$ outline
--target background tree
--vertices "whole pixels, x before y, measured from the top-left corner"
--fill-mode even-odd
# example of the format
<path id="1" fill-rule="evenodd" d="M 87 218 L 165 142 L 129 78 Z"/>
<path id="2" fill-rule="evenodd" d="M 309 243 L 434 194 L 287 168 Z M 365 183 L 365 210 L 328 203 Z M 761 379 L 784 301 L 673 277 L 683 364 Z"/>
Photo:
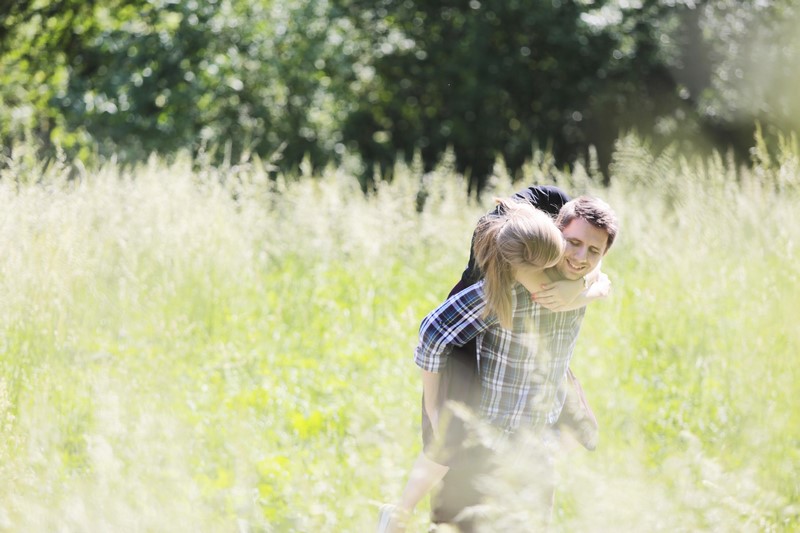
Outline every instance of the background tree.
<path id="1" fill-rule="evenodd" d="M 326 9 L 313 2 L 251 2 L 239 0 L 178 1 L 158 0 L 123 0 L 103 4 L 64 0 L 41 8 L 29 1 L 6 11 L 0 40 L 3 44 L 3 81 L 13 81 L 2 90 L 3 106 L 12 109 L 26 121 L 5 120 L 0 126 L 4 138 L 31 136 L 66 149 L 116 156 L 124 160 L 139 160 L 152 152 L 171 154 L 184 147 L 199 151 L 205 144 L 227 145 L 227 155 L 235 160 L 246 154 L 272 155 L 279 151 L 285 166 L 297 165 L 306 155 L 316 164 L 323 164 L 331 154 L 342 153 L 337 132 L 338 115 L 348 108 L 334 101 L 340 58 L 350 57 L 343 49 L 347 27 L 328 25 Z"/>
<path id="2" fill-rule="evenodd" d="M 493 1 L 451 2 L 416 2 L 385 0 L 377 4 L 353 0 L 339 0 L 344 11 L 375 42 L 370 60 L 375 74 L 363 88 L 358 107 L 344 125 L 345 137 L 368 159 L 388 168 L 394 155 L 406 156 L 419 149 L 427 166 L 432 166 L 448 146 L 454 149 L 459 170 L 470 175 L 470 189 L 480 190 L 498 153 L 514 173 L 534 148 L 548 148 L 559 165 L 569 165 L 577 159 L 590 160 L 590 148 L 595 147 L 600 169 L 607 172 L 614 143 L 620 134 L 632 130 L 652 140 L 656 150 L 671 146 L 687 155 L 730 149 L 740 162 L 748 161 L 756 119 L 777 127 L 796 128 L 799 114 L 791 88 L 800 54 L 797 39 L 786 34 L 798 16 L 789 1 L 764 2 L 683 0 L 643 0 L 637 3 L 564 1 L 510 2 Z"/>
<path id="3" fill-rule="evenodd" d="M 718 124 L 751 127 L 755 120 L 762 123 L 770 137 L 775 138 L 777 134 L 800 131 L 800 100 L 797 89 L 800 79 L 800 35 L 797 30 L 800 19 L 800 6 L 791 0 L 774 0 L 770 2 L 748 2 L 741 0 L 722 0 L 715 2 L 703 2 L 701 22 L 712 59 L 712 73 L 699 101 L 700 109 L 708 121 Z"/>
<path id="4" fill-rule="evenodd" d="M 585 146 L 585 132 L 580 123 L 591 118 L 591 94 L 598 78 L 603 77 L 616 40 L 613 34 L 596 30 L 581 18 L 588 8 L 582 3 L 492 1 L 480 2 L 412 2 L 385 0 L 370 11 L 367 4 L 358 0 L 341 2 L 351 19 L 375 40 L 371 62 L 376 75 L 365 85 L 356 111 L 349 116 L 343 127 L 346 139 L 369 159 L 386 163 L 396 149 L 408 159 L 419 148 L 426 166 L 431 167 L 448 147 L 453 147 L 459 171 L 470 174 L 470 189 L 481 189 L 498 153 L 503 155 L 510 170 L 517 171 L 533 147 L 550 145 L 560 161 L 572 160 Z"/>
<path id="5" fill-rule="evenodd" d="M 622 132 L 635 131 L 659 149 L 670 147 L 685 154 L 729 149 L 742 162 L 748 162 L 756 121 L 762 123 L 768 139 L 800 127 L 800 105 L 794 93 L 800 64 L 800 45 L 794 31 L 799 11 L 790 0 L 718 0 L 594 0 L 473 0 L 466 2 L 411 0 L 250 1 L 246 0 L 111 0 L 102 2 L 25 0 L 0 4 L 0 141 L 7 150 L 15 139 L 37 139 L 46 155 L 60 148 L 86 159 L 97 156 L 136 162 L 153 152 L 167 155 L 183 150 L 233 162 L 256 155 L 293 170 L 305 159 L 314 167 L 337 161 L 348 150 L 364 160 L 363 185 L 367 189 L 375 168 L 387 178 L 397 157 L 409 160 L 418 152 L 428 170 L 451 148 L 472 192 L 481 191 L 498 155 L 515 175 L 535 148 L 549 150 L 560 167 L 582 160 L 597 165 L 607 178 L 614 142 Z"/>

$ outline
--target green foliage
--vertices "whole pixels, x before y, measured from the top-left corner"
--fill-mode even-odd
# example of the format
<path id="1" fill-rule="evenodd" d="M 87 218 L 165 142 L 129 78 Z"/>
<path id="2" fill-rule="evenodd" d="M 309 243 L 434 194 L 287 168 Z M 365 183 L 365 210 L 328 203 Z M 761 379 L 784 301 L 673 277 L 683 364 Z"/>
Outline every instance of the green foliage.
<path id="1" fill-rule="evenodd" d="M 481 193 L 499 155 L 512 178 L 522 177 L 524 162 L 543 149 L 553 154 L 556 168 L 593 164 L 608 179 L 614 140 L 630 130 L 652 139 L 654 149 L 707 154 L 730 147 L 739 164 L 748 162 L 755 120 L 760 122 L 773 157 L 779 149 L 779 132 L 796 132 L 800 115 L 794 92 L 800 45 L 793 33 L 798 11 L 790 0 L 698 2 L 647 0 L 636 2 L 567 0 L 526 2 L 488 0 L 458 3 L 354 0 L 310 1 L 189 0 L 37 1 L 5 2 L 0 8 L 0 140 L 6 157 L 16 143 L 40 146 L 40 159 L 58 157 L 59 149 L 90 166 L 114 158 L 123 164 L 141 163 L 154 152 L 168 159 L 185 150 L 213 162 L 235 164 L 258 157 L 270 171 L 294 172 L 304 163 L 315 172 L 354 153 L 363 160 L 358 175 L 363 190 L 371 189 L 375 178 L 390 179 L 397 158 L 409 165 L 417 154 L 427 172 L 450 154 L 472 193 Z"/>
<path id="2" fill-rule="evenodd" d="M 113 165 L 76 183 L 51 168 L 38 184 L 7 169 L 2 176 L 2 240 L 10 245 L 2 264 L 2 396 L 3 446 L 0 529 L 48 530 L 56 527 L 210 531 L 231 529 L 239 518 L 259 530 L 311 530 L 323 523 L 351 530 L 353 521 L 363 521 L 361 500 L 341 501 L 355 486 L 376 485 L 384 460 L 381 445 L 394 437 L 395 422 L 406 428 L 406 437 L 395 444 L 397 457 L 413 450 L 413 419 L 406 416 L 413 399 L 415 375 L 396 363 L 410 348 L 418 316 L 447 292 L 451 272 L 463 261 L 473 218 L 442 208 L 444 196 L 457 197 L 456 184 L 430 186 L 429 212 L 417 216 L 414 181 L 379 192 L 368 201 L 353 178 L 333 171 L 324 179 L 272 183 L 265 174 L 227 176 L 208 168 L 205 178 L 193 175 L 188 160 L 168 166 L 154 161 L 126 175 Z M 430 218 L 453 217 L 445 226 L 422 226 Z M 451 243 L 437 232 L 442 228 L 462 238 Z M 364 400 L 383 396 L 390 382 L 397 391 L 376 402 Z M 302 501 L 315 504 L 298 513 Z"/>
<path id="3" fill-rule="evenodd" d="M 703 99 L 703 112 L 715 120 L 732 121 L 753 118 L 778 130 L 796 131 L 800 125 L 800 105 L 793 92 L 783 89 L 798 84 L 798 54 L 800 39 L 796 31 L 800 13 L 797 3 L 786 0 L 775 0 L 764 3 L 755 3 L 738 0 L 726 0 L 717 2 L 709 2 L 705 14 L 705 24 L 712 37 L 708 41 L 721 74 L 710 79 L 708 92 Z"/>
<path id="4" fill-rule="evenodd" d="M 470 189 L 481 191 L 499 152 L 514 176 L 518 173 L 524 160 L 531 156 L 531 146 L 544 148 L 550 142 L 559 162 L 572 162 L 588 141 L 581 121 L 593 122 L 593 93 L 597 92 L 598 79 L 607 77 L 612 52 L 618 45 L 619 35 L 596 29 L 582 19 L 585 15 L 603 6 L 574 2 L 537 2 L 533 5 L 516 2 L 475 2 L 449 5 L 438 2 L 384 2 L 370 12 L 366 2 L 345 1 L 341 3 L 350 16 L 376 43 L 369 61 L 375 73 L 363 83 L 358 107 L 343 127 L 345 135 L 369 161 L 385 161 L 394 157 L 392 150 L 400 150 L 408 159 L 420 149 L 426 166 L 431 169 L 449 146 L 454 150 L 458 171 L 470 174 Z"/>
<path id="5" fill-rule="evenodd" d="M 213 149 L 216 161 L 247 159 L 252 153 L 294 169 L 307 155 L 317 167 L 342 151 L 334 126 L 346 106 L 332 104 L 334 95 L 341 96 L 346 87 L 341 64 L 349 55 L 341 52 L 347 27 L 327 27 L 324 6 L 305 2 L 256 3 L 237 0 L 192 1 L 120 0 L 114 3 L 56 2 L 47 9 L 26 5 L 13 9 L 4 27 L 7 52 L 0 59 L 8 72 L 7 87 L 0 91 L 1 105 L 13 110 L 10 119 L 0 123 L 0 133 L 5 139 L 38 138 L 70 151 L 84 158 L 96 155 L 132 162 L 143 161 L 152 152 L 170 155 L 187 148 L 195 152 Z M 36 38 L 33 31 L 40 26 L 51 27 L 54 32 Z"/>
<path id="6" fill-rule="evenodd" d="M 365 197 L 355 176 L 341 167 L 306 177 L 287 175 L 275 180 L 256 165 L 216 168 L 181 158 L 170 163 L 155 158 L 126 172 L 111 164 L 72 181 L 60 166 L 30 166 L 27 158 L 0 169 L 0 242 L 5 243 L 0 268 L 0 531 L 98 530 L 207 531 L 365 531 L 374 526 L 377 503 L 396 497 L 419 447 L 419 378 L 411 359 L 419 320 L 444 298 L 464 264 L 473 224 L 491 203 L 491 195 L 470 204 L 450 161 L 419 180 L 419 172 L 398 164 L 393 183 L 381 182 Z M 796 530 L 799 524 L 797 370 L 799 298 L 797 201 L 800 151 L 787 141 L 785 157 L 763 156 L 752 172 L 720 157 L 696 162 L 655 153 L 632 136 L 618 144 L 610 189 L 583 173 L 555 175 L 572 192 L 592 192 L 607 198 L 621 217 L 623 230 L 603 266 L 614 282 L 614 295 L 590 307 L 572 364 L 601 423 L 601 441 L 596 453 L 574 452 L 563 459 L 554 528 L 561 531 Z M 520 187 L 497 165 L 490 194 L 505 195 Z M 531 176 L 544 176 L 550 159 L 541 154 L 525 165 Z M 413 519 L 420 531 L 426 522 L 424 505 Z M 508 493 L 500 500 L 514 506 L 520 495 Z M 427 197 L 419 212 L 418 196 L 423 183 Z M 508 519 L 525 520 L 525 507 Z"/>
<path id="7" fill-rule="evenodd" d="M 459 171 L 470 175 L 470 190 L 481 191 L 499 154 L 513 176 L 519 177 L 523 162 L 537 150 L 551 150 L 559 167 L 589 160 L 593 146 L 600 170 L 607 175 L 614 140 L 622 133 L 637 130 L 653 140 L 657 149 L 673 146 L 688 153 L 710 155 L 714 150 L 731 148 L 740 163 L 747 162 L 754 117 L 789 132 L 796 127 L 784 113 L 780 119 L 772 113 L 779 107 L 786 112 L 795 100 L 786 83 L 764 84 L 757 73 L 765 70 L 772 79 L 783 79 L 784 65 L 799 60 L 797 44 L 781 28 L 792 26 L 793 8 L 780 2 L 753 4 L 734 0 L 725 3 L 644 1 L 633 4 L 618 2 L 543 1 L 530 3 L 489 1 L 462 3 L 384 1 L 377 5 L 357 0 L 340 0 L 337 4 L 373 40 L 373 52 L 365 59 L 371 67 L 358 90 L 362 97 L 342 128 L 345 136 L 369 162 L 390 165 L 398 150 L 407 158 L 420 149 L 426 168 L 431 168 L 448 147 L 454 150 Z M 751 64 L 736 59 L 738 50 L 755 41 Z M 773 43 L 766 38 L 777 31 L 780 38 Z M 730 81 L 749 80 L 739 89 Z M 769 58 L 761 68 L 755 65 L 765 57 Z M 764 103 L 768 113 L 756 109 Z"/>

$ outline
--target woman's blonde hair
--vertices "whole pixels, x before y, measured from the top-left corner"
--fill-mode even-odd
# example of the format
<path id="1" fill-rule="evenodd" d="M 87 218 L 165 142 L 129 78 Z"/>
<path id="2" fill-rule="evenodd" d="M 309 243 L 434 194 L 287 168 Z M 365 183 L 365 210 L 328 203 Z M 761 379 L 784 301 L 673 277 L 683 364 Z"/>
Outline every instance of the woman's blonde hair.
<path id="1" fill-rule="evenodd" d="M 549 215 L 533 207 L 530 203 L 497 199 L 498 207 L 493 213 L 486 215 L 479 221 L 475 234 L 473 245 L 476 262 L 485 279 L 484 289 L 487 301 L 486 315 L 494 312 L 502 326 L 508 329 L 512 327 L 512 306 L 511 289 L 515 281 L 514 268 L 525 265 L 544 268 L 555 264 L 564 252 L 564 241 L 561 233 Z"/>

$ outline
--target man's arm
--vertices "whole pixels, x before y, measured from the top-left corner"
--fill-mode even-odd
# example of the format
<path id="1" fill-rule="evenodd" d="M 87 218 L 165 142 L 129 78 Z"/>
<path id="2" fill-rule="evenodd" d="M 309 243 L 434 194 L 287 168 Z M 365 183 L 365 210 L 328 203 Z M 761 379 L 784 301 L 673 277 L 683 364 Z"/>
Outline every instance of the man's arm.
<path id="1" fill-rule="evenodd" d="M 452 296 L 424 319 L 420 327 L 419 342 L 415 350 L 414 362 L 421 368 L 425 401 L 424 406 L 434 428 L 437 427 L 439 415 L 438 407 L 441 403 L 439 396 L 440 371 L 444 368 L 453 346 L 462 346 L 496 322 L 496 317 L 483 317 L 486 304 L 485 295 L 483 291 L 483 282 L 479 282 L 456 296 Z"/>
<path id="2" fill-rule="evenodd" d="M 440 373 L 429 372 L 423 369 L 422 374 L 423 390 L 424 406 L 435 435 L 438 431 L 439 415 L 439 395 Z"/>
<path id="3" fill-rule="evenodd" d="M 422 369 L 432 373 L 438 373 L 445 365 L 452 346 L 462 346 L 474 338 L 481 332 L 497 322 L 496 316 L 483 317 L 486 306 L 486 300 L 483 288 L 484 282 L 480 281 L 456 295 L 452 296 L 424 318 L 420 326 L 419 339 L 414 358 L 416 364 Z"/>

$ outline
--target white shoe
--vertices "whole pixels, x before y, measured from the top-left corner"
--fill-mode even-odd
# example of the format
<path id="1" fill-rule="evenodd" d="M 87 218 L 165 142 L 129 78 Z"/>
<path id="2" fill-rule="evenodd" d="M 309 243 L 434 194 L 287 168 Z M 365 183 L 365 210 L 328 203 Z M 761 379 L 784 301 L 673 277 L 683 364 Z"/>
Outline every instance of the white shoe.
<path id="1" fill-rule="evenodd" d="M 406 521 L 406 513 L 395 506 L 391 504 L 385 504 L 380 507 L 378 524 L 376 532 L 379 533 L 402 533 L 405 531 Z"/>

